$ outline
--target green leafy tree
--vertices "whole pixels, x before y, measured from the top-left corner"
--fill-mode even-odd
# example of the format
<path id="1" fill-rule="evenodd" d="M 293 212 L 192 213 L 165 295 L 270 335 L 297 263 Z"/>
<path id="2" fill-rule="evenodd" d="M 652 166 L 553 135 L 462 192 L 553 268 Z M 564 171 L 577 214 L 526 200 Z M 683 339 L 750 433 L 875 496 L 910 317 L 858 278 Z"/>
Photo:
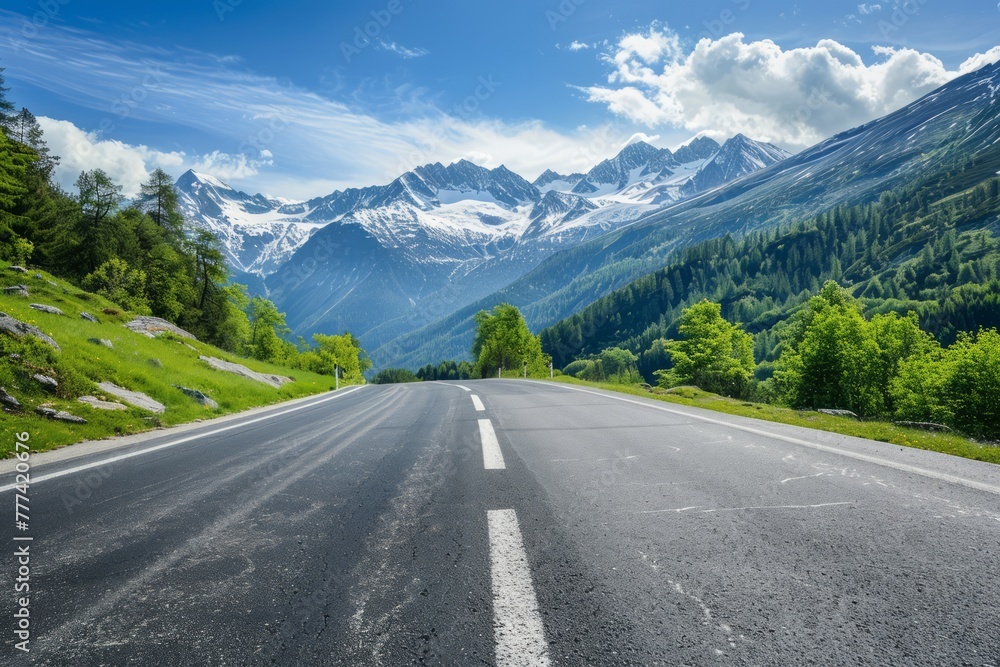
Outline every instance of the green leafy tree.
<path id="1" fill-rule="evenodd" d="M 158 226 L 166 232 L 168 239 L 179 240 L 183 232 L 184 220 L 178 205 L 177 193 L 174 188 L 173 180 L 163 169 L 157 168 L 152 173 L 147 181 L 141 185 L 137 204 L 140 210 L 144 211 Z"/>
<path id="2" fill-rule="evenodd" d="M 954 426 L 975 436 L 1000 439 L 1000 334 L 994 329 L 980 330 L 975 336 L 966 334 L 961 336 L 949 350 L 944 372 L 946 376 L 945 391 Z"/>
<path id="3" fill-rule="evenodd" d="M 706 299 L 683 310 L 679 321 L 678 330 L 683 339 L 666 341 L 665 348 L 673 364 L 671 369 L 657 373 L 661 386 L 669 387 L 688 384 L 693 384 L 705 390 L 729 396 L 742 396 L 749 390 L 754 371 L 753 338 L 738 325 L 730 323 L 721 316 L 721 305 Z"/>
<path id="4" fill-rule="evenodd" d="M 143 271 L 129 267 L 128 263 L 118 258 L 112 258 L 104 263 L 93 272 L 85 277 L 82 282 L 82 286 L 86 289 L 106 297 L 123 308 L 139 314 L 149 314 L 150 311 L 145 293 L 146 275 Z"/>
<path id="5" fill-rule="evenodd" d="M 511 370 L 519 374 L 526 362 L 528 368 L 528 373 L 535 376 L 548 373 L 549 357 L 543 354 L 539 337 L 532 334 L 518 309 L 510 304 L 500 304 L 491 311 L 480 311 L 475 317 L 477 328 L 472 350 L 478 372 L 481 377 L 491 377 L 496 375 L 498 369 Z"/>
<path id="6" fill-rule="evenodd" d="M 340 376 L 346 383 L 360 383 L 364 381 L 363 375 L 371 366 L 371 361 L 360 345 L 359 341 L 349 333 L 341 335 L 333 335 L 315 334 L 313 337 L 316 347 L 302 354 L 297 362 L 304 367 L 315 372 L 327 375 L 334 375 L 335 369 L 339 369 Z"/>
<path id="7" fill-rule="evenodd" d="M 120 239 L 113 226 L 108 224 L 123 200 L 122 187 L 114 183 L 110 176 L 101 169 L 82 172 L 76 182 L 79 193 L 78 198 L 81 214 L 75 226 L 77 242 L 77 262 L 78 270 L 83 273 L 91 273 L 108 258 L 115 256 L 111 246 Z"/>
<path id="8" fill-rule="evenodd" d="M 251 357 L 261 360 L 279 362 L 283 360 L 285 350 L 281 337 L 288 334 L 290 330 L 285 321 L 285 314 L 279 311 L 275 304 L 263 297 L 256 296 L 251 299 L 247 312 L 248 319 L 250 324 L 250 336 L 247 347 L 247 351 Z"/>

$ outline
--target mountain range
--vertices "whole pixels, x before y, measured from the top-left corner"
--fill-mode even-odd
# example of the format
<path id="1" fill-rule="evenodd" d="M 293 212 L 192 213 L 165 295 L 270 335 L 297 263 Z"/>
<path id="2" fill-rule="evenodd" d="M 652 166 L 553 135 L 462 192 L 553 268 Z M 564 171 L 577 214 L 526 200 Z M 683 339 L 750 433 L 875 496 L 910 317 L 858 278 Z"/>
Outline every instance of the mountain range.
<path id="1" fill-rule="evenodd" d="M 511 284 L 551 255 L 632 223 L 651 212 L 750 173 L 789 156 L 782 149 L 738 135 L 721 145 L 707 137 L 698 137 L 674 152 L 642 142 L 632 143 L 585 174 L 561 175 L 549 169 L 532 182 L 502 166 L 491 170 L 464 160 L 445 166 L 439 163 L 417 167 L 385 185 L 348 189 L 305 201 L 292 201 L 237 191 L 214 177 L 188 171 L 176 183 L 180 205 L 187 218 L 217 235 L 237 281 L 249 283 L 254 291 L 265 291 L 285 313 L 295 333 L 352 331 L 372 350 Z"/>
<path id="2" fill-rule="evenodd" d="M 346 190 L 300 203 L 237 192 L 212 179 L 189 173 L 177 183 L 187 215 L 217 233 L 235 267 L 260 280 L 297 334 L 349 330 L 358 335 L 378 366 L 410 367 L 467 357 L 473 334 L 473 314 L 505 301 L 520 307 L 533 330 L 552 324 L 635 279 L 667 265 L 681 249 L 710 238 L 787 226 L 836 206 L 873 202 L 885 191 L 1000 149 L 999 64 L 993 64 L 955 79 L 896 112 L 841 133 L 793 156 L 774 146 L 737 135 L 721 145 L 704 136 L 673 152 L 636 141 L 584 174 L 561 174 L 549 169 L 531 182 L 503 167 L 490 170 L 465 161 L 419 167 L 382 186 Z"/>

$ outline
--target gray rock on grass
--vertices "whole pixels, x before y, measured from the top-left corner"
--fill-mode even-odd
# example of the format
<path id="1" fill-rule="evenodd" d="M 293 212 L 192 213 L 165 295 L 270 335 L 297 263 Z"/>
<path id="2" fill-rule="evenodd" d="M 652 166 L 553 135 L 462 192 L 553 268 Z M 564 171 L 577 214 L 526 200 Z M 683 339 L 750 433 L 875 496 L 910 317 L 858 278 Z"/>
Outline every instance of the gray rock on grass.
<path id="1" fill-rule="evenodd" d="M 283 385 L 294 381 L 293 379 L 283 376 L 258 373 L 242 365 L 207 356 L 200 356 L 199 359 L 205 362 L 214 369 L 228 372 L 236 374 L 248 379 L 267 384 L 275 388 L 279 388 Z"/>
<path id="2" fill-rule="evenodd" d="M 99 320 L 94 316 L 89 313 L 85 312 L 81 312 L 80 317 L 85 320 L 94 323 L 99 323 Z"/>
<path id="3" fill-rule="evenodd" d="M 188 339 L 197 340 L 194 335 L 178 327 L 169 321 L 159 318 L 148 316 L 139 316 L 124 325 L 134 332 L 144 334 L 154 338 L 156 334 L 163 333 L 171 333 Z"/>
<path id="4" fill-rule="evenodd" d="M 29 307 L 38 311 L 61 316 L 65 313 L 60 309 L 56 307 L 43 304 L 39 304 L 29 304 Z"/>
<path id="5" fill-rule="evenodd" d="M 200 405 L 213 410 L 218 408 L 218 403 L 200 391 L 177 385 L 172 385 L 176 388 L 188 396 L 196 400 Z"/>
<path id="6" fill-rule="evenodd" d="M 8 295 L 13 295 L 25 297 L 29 297 L 29 292 L 28 287 L 22 284 L 4 287 L 3 292 Z"/>
<path id="7" fill-rule="evenodd" d="M 22 406 L 20 402 L 17 398 L 8 393 L 4 387 L 0 387 L 0 402 L 14 409 L 20 409 Z"/>
<path id="8" fill-rule="evenodd" d="M 20 321 L 4 313 L 0 313 L 0 332 L 8 334 L 18 338 L 26 336 L 31 336 L 35 337 L 59 351 L 61 349 L 54 339 L 43 333 L 37 327 Z"/>
<path id="9" fill-rule="evenodd" d="M 134 392 L 109 382 L 98 383 L 98 387 L 103 391 L 120 399 L 126 403 L 145 410 L 158 414 L 165 412 L 165 406 L 152 398 L 140 392 Z"/>
<path id="10" fill-rule="evenodd" d="M 83 396 L 76 399 L 81 403 L 85 404 L 95 409 L 110 411 L 124 411 L 128 409 L 127 406 L 121 403 L 105 401 L 93 396 Z"/>
<path id="11" fill-rule="evenodd" d="M 114 346 L 111 340 L 106 339 L 94 338 L 89 338 L 87 341 L 94 344 L 103 346 L 109 349 L 114 349 Z"/>
<path id="12" fill-rule="evenodd" d="M 31 377 L 44 387 L 53 390 L 58 388 L 58 381 L 54 378 L 45 375 L 40 373 L 36 373 Z"/>
<path id="13" fill-rule="evenodd" d="M 87 420 L 83 418 L 73 415 L 65 411 L 57 410 L 51 408 L 39 406 L 35 409 L 37 413 L 54 420 L 78 424 L 86 424 Z"/>

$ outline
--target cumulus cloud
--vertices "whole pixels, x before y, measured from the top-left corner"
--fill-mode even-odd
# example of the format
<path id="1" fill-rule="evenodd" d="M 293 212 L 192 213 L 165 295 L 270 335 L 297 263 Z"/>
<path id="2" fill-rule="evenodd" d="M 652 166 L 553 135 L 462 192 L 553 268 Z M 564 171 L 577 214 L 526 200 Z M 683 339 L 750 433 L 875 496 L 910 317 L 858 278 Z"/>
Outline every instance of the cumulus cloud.
<path id="1" fill-rule="evenodd" d="M 690 53 L 681 52 L 676 34 L 655 25 L 648 32 L 625 35 L 604 58 L 610 68 L 607 84 L 585 88 L 589 101 L 606 105 L 612 112 L 650 127 L 673 126 L 722 138 L 739 132 L 793 149 L 805 148 L 835 133 L 863 123 L 897 109 L 959 75 L 1000 58 L 1000 48 L 971 57 L 956 70 L 949 70 L 935 56 L 910 49 L 876 48 L 876 62 L 867 65 L 857 52 L 831 39 L 820 40 L 814 47 L 784 49 L 770 40 L 746 42 L 740 32 L 716 39 L 701 39 Z"/>
<path id="2" fill-rule="evenodd" d="M 581 42 L 577 41 L 573 41 L 567 48 L 571 51 L 577 51 L 584 50 L 592 48 L 591 45 Z"/>
<path id="3" fill-rule="evenodd" d="M 84 131 L 71 122 L 42 116 L 37 118 L 46 142 L 52 152 L 61 158 L 54 174 L 55 180 L 66 189 L 72 191 L 76 180 L 81 172 L 101 168 L 117 183 L 123 186 L 123 195 L 134 198 L 139 192 L 140 186 L 148 177 L 150 172 L 157 167 L 175 175 L 192 168 L 224 180 L 243 178 L 257 174 L 266 159 L 254 160 L 243 154 L 232 155 L 216 151 L 203 156 L 189 156 L 183 152 L 163 152 L 144 145 L 131 145 L 118 140 L 101 138 L 98 133 Z"/>

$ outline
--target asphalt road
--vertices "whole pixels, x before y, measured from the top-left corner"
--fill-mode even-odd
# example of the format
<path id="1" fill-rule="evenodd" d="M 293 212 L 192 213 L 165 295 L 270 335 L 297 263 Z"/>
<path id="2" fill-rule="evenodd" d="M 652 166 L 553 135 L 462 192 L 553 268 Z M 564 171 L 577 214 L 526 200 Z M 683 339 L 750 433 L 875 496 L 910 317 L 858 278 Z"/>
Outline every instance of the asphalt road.
<path id="1" fill-rule="evenodd" d="M 4 589 L 4 663 L 15 665 L 699 665 L 1000 665 L 1000 467 L 947 456 L 557 384 L 492 380 L 362 387 L 233 420 L 156 435 L 107 451 L 69 450 L 32 456 L 29 531 L 14 528 L 14 491 L 5 487 L 0 582 Z M 30 654 L 15 650 L 15 549 L 30 545 Z M 0 465 L 0 486 L 14 484 L 12 465 Z"/>

